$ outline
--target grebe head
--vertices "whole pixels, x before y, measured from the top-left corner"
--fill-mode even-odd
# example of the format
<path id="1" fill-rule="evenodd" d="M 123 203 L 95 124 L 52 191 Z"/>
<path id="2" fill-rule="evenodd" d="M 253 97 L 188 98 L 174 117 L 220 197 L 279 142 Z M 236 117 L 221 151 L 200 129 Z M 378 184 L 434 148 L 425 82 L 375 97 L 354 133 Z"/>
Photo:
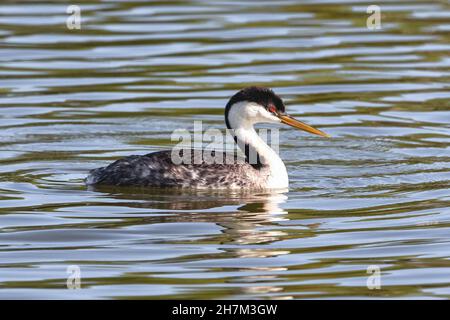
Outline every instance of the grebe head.
<path id="1" fill-rule="evenodd" d="M 329 137 L 329 135 L 302 122 L 297 120 L 285 113 L 285 106 L 281 98 L 277 95 L 269 88 L 252 86 L 241 90 L 231 97 L 225 108 L 225 120 L 228 129 L 250 128 L 257 123 L 282 123 L 310 133 L 326 137 Z"/>

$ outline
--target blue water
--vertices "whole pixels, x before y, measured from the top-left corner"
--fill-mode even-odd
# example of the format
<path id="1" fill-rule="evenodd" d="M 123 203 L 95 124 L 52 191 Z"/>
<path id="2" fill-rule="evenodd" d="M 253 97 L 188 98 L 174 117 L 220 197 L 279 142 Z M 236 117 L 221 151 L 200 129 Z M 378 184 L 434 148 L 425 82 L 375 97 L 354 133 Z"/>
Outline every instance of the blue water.
<path id="1" fill-rule="evenodd" d="M 283 1 L 191 1 L 179 2 L 95 1 L 81 4 L 82 30 L 66 29 L 66 5 L 59 2 L 21 3 L 1 2 L 0 11 L 0 298 L 21 299 L 151 298 L 262 299 L 331 298 L 450 298 L 450 112 L 449 5 L 441 1 L 377 1 L 382 11 L 382 29 L 369 31 L 366 26 L 368 1 Z M 333 135 L 332 140 L 311 136 L 289 128 L 281 128 L 280 150 L 289 172 L 291 185 L 288 193 L 161 192 L 119 188 L 87 189 L 82 182 L 88 171 L 124 156 L 171 148 L 170 134 L 177 128 L 192 128 L 194 120 L 203 120 L 207 127 L 223 129 L 223 108 L 230 96 L 240 88 L 252 84 L 270 86 L 284 98 L 289 113 Z M 68 290 L 68 266 L 76 266 L 81 272 L 80 290 Z M 370 265 L 380 270 L 380 289 L 370 289 L 367 285 Z"/>

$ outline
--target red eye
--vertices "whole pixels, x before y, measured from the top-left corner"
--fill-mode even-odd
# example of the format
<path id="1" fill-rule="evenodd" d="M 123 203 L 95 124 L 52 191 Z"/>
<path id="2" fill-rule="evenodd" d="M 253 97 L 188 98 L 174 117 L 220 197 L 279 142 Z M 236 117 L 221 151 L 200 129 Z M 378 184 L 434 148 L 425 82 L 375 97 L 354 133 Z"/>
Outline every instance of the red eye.
<path id="1" fill-rule="evenodd" d="M 269 106 L 268 110 L 272 113 L 276 113 L 276 108 L 275 107 L 271 105 L 272 106 Z"/>

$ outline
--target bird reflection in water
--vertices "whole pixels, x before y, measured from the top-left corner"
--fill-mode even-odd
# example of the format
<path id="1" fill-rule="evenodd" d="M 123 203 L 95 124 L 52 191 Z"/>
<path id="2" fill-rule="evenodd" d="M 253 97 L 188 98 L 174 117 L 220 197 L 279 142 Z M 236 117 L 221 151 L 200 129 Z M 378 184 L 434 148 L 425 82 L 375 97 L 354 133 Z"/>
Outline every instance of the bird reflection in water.
<path id="1" fill-rule="evenodd" d="M 109 187 L 103 186 L 101 187 L 91 187 L 89 191 L 108 193 L 107 197 L 112 197 L 118 200 L 117 206 L 140 208 L 146 208 L 156 211 L 154 215 L 150 214 L 142 218 L 141 223 L 201 222 L 214 223 L 223 228 L 222 233 L 217 240 L 221 243 L 236 244 L 247 244 L 270 243 L 278 240 L 286 234 L 282 231 L 272 230 L 263 230 L 276 222 L 286 220 L 286 211 L 279 206 L 287 200 L 286 190 L 266 191 L 222 191 L 200 190 L 168 190 L 139 188 Z M 264 252 L 242 249 L 241 254 L 247 256 L 261 256 Z"/>
<path id="2" fill-rule="evenodd" d="M 203 259 L 226 259 L 220 261 L 231 261 L 228 259 L 246 259 L 245 261 L 261 258 L 269 258 L 289 254 L 291 251 L 265 246 L 287 238 L 287 233 L 281 230 L 272 230 L 279 227 L 279 222 L 288 220 L 286 211 L 282 208 L 282 204 L 288 199 L 287 190 L 256 192 L 247 191 L 231 192 L 204 190 L 172 190 L 106 187 L 95 187 L 92 191 L 107 193 L 119 202 L 114 205 L 119 206 L 150 209 L 149 214 L 138 221 L 133 219 L 134 223 L 144 224 L 185 222 L 202 223 L 213 223 L 222 228 L 220 234 L 208 234 L 203 237 L 195 237 L 195 244 L 215 245 L 220 252 L 210 256 L 206 255 Z M 267 285 L 271 279 L 276 282 L 276 276 L 270 273 L 288 270 L 285 266 L 254 265 L 244 262 L 237 267 L 224 265 L 224 267 L 249 271 L 252 275 L 241 277 L 235 281 L 229 279 L 230 283 L 240 282 L 236 294 L 244 294 L 248 292 L 261 294 L 278 292 L 280 298 L 290 298 L 282 295 L 283 287 Z M 192 243 L 193 240 L 178 240 L 167 239 L 165 243 L 175 244 Z M 189 258 L 181 257 L 182 261 L 189 261 Z M 264 285 L 255 285 L 262 281 Z"/>

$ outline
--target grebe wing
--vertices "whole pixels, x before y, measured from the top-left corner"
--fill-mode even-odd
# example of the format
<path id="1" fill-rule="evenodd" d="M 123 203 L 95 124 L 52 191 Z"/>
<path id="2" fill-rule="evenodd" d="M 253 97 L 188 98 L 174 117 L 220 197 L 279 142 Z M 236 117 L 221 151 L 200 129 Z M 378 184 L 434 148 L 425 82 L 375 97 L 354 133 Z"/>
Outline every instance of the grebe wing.
<path id="1" fill-rule="evenodd" d="M 239 187 L 246 186 L 250 181 L 249 174 L 254 170 L 252 166 L 242 161 L 231 164 L 225 164 L 207 163 L 202 155 L 199 163 L 194 162 L 194 153 L 200 151 L 196 150 L 191 150 L 191 164 L 174 164 L 172 160 L 172 151 L 169 150 L 156 152 L 141 156 L 133 155 L 118 160 L 105 167 L 92 170 L 86 180 L 87 185 L 94 185 L 99 184 L 103 185 L 132 186 L 169 187 L 183 187 L 204 188 Z M 215 156 L 214 151 L 204 151 L 213 156 Z M 226 158 L 227 154 L 223 152 L 224 163 Z"/>

